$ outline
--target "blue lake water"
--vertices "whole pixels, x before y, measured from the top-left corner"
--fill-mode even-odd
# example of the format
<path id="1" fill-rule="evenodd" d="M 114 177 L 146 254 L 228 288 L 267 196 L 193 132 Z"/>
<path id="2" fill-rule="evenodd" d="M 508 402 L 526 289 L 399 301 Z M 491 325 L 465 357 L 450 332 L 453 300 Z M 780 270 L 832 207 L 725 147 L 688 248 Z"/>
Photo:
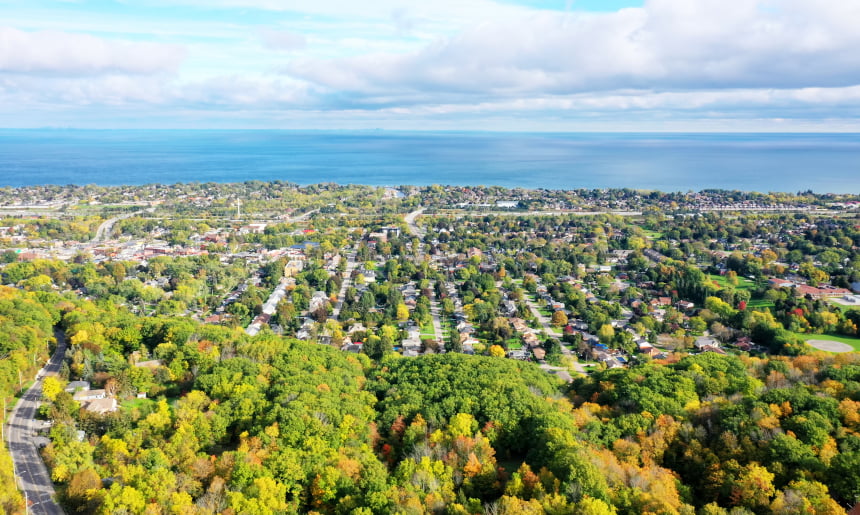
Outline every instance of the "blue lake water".
<path id="1" fill-rule="evenodd" d="M 325 182 L 380 185 L 493 185 L 535 188 L 599 188 L 622 187 L 682 191 L 712 188 L 764 191 L 860 193 L 860 134 L 807 134 L 561 133 L 409 132 L 369 131 L 304 132 L 288 131 L 191 131 L 0 130 L 0 187 L 45 184 L 93 184 L 106 185 L 189 182 L 239 182 L 249 180 L 280 180 L 303 184 Z"/>

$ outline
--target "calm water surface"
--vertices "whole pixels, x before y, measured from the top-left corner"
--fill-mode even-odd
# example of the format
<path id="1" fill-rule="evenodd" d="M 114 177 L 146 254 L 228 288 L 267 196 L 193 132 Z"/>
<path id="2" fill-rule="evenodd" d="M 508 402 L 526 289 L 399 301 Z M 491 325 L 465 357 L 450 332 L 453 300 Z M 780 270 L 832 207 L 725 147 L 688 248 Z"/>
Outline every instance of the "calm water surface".
<path id="1" fill-rule="evenodd" d="M 714 188 L 766 191 L 797 191 L 810 189 L 817 192 L 860 193 L 860 134 L 590 134 L 406 132 L 170 131 L 0 130 L 0 186 L 17 186 L 41 184 L 93 184 L 106 185 L 189 182 L 236 182 L 250 180 L 280 180 L 304 184 L 328 182 L 380 185 L 426 184 L 519 186 L 533 188 L 590 188 L 623 187 L 680 191 Z"/>

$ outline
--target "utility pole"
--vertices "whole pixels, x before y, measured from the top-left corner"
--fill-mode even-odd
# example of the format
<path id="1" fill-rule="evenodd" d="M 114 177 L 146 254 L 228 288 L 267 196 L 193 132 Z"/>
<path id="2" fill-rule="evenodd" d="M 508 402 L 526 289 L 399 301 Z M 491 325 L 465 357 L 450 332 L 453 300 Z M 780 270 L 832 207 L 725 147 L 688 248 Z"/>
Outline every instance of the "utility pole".
<path id="1" fill-rule="evenodd" d="M 241 199 L 237 198 L 236 204 L 237 212 L 237 218 L 238 220 L 241 216 L 241 212 L 240 210 L 241 204 Z"/>

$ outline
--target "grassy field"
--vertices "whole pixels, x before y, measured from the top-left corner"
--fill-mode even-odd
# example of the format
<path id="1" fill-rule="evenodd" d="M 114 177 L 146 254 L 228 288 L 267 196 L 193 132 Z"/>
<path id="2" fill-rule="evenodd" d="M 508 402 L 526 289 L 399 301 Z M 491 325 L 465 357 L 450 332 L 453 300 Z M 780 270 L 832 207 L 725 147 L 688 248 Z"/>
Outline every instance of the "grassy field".
<path id="1" fill-rule="evenodd" d="M 773 303 L 762 298 L 752 298 L 747 305 L 750 308 L 770 308 L 775 307 Z M 737 290 L 750 290 L 754 289 L 756 285 L 755 282 L 745 277 L 738 276 L 738 285 L 734 288 Z M 720 289 L 728 287 L 727 277 L 713 274 L 709 274 L 708 276 L 712 283 L 719 287 Z"/>
<path id="2" fill-rule="evenodd" d="M 796 334 L 805 341 L 810 340 L 817 340 L 834 341 L 844 343 L 852 347 L 856 352 L 860 352 L 860 338 L 855 338 L 837 335 L 825 334 L 818 335 L 812 334 Z"/>
<path id="3" fill-rule="evenodd" d="M 130 399 L 122 402 L 120 407 L 125 410 L 131 410 L 137 408 L 142 408 L 148 405 L 156 403 L 151 399 L 140 399 L 136 398 L 134 399 Z"/>
<path id="4" fill-rule="evenodd" d="M 738 275 L 738 285 L 734 288 L 737 290 L 747 290 L 755 288 L 755 282 L 744 277 Z M 713 274 L 709 274 L 709 278 L 721 288 L 724 288 L 728 286 L 727 277 Z"/>
<path id="5" fill-rule="evenodd" d="M 644 229 L 643 230 L 643 234 L 650 239 L 659 239 L 663 237 L 663 233 L 661 232 Z"/>
<path id="6" fill-rule="evenodd" d="M 856 310 L 860 310 L 860 305 L 845 305 L 831 301 L 826 302 L 831 306 L 836 308 L 843 312 L 843 313 L 849 311 Z"/>
<path id="7" fill-rule="evenodd" d="M 748 302 L 747 307 L 750 308 L 770 308 L 774 307 L 773 302 L 763 299 L 755 299 Z"/>

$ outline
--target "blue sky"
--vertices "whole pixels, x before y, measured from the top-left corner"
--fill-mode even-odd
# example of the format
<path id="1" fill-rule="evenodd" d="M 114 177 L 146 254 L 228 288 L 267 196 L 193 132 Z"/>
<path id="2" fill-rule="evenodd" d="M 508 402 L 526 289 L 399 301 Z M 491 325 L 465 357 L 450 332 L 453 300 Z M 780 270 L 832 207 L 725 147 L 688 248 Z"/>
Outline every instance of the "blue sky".
<path id="1" fill-rule="evenodd" d="M 455 129 L 540 131 L 860 131 L 860 2 L 851 0 L 440 0 L 422 2 L 395 0 L 0 0 L 0 127 L 384 129 Z"/>

